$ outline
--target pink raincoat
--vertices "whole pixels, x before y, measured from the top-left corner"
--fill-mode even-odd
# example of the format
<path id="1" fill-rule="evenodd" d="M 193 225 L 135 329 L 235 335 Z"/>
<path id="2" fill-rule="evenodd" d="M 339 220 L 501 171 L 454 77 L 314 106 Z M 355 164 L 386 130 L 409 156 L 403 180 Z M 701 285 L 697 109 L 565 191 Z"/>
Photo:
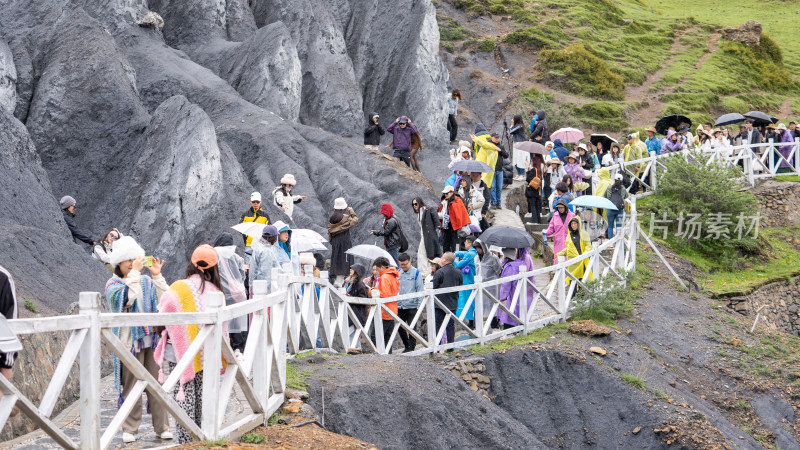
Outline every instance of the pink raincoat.
<path id="1" fill-rule="evenodd" d="M 575 215 L 572 211 L 567 210 L 566 220 L 563 223 L 560 216 L 557 211 L 554 213 L 552 218 L 546 231 L 547 237 L 552 236 L 554 241 L 553 244 L 553 251 L 555 256 L 566 247 L 566 239 L 568 232 L 567 224 Z"/>

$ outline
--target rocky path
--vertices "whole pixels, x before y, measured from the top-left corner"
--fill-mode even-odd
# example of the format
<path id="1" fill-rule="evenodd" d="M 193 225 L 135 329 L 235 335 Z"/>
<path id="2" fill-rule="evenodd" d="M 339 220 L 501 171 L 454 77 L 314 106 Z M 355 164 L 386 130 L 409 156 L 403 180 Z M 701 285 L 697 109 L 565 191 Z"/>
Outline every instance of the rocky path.
<path id="1" fill-rule="evenodd" d="M 152 428 L 151 416 L 146 411 L 146 396 L 143 395 L 143 413 L 137 441 L 130 444 L 123 444 L 121 430 L 110 443 L 109 448 L 126 449 L 142 449 L 165 448 L 176 444 L 172 441 L 158 439 Z M 33 450 L 62 448 L 40 429 L 30 433 L 0 444 L 0 449 Z M 103 378 L 99 389 L 102 395 L 101 410 L 101 426 L 104 431 L 115 415 L 117 394 L 114 388 L 113 375 Z M 79 402 L 76 401 L 57 416 L 54 422 L 75 442 L 79 441 L 80 419 Z M 230 419 L 250 411 L 245 399 L 240 390 L 236 388 L 234 397 L 229 403 L 226 419 Z M 170 418 L 171 429 L 175 434 L 175 420 Z"/>

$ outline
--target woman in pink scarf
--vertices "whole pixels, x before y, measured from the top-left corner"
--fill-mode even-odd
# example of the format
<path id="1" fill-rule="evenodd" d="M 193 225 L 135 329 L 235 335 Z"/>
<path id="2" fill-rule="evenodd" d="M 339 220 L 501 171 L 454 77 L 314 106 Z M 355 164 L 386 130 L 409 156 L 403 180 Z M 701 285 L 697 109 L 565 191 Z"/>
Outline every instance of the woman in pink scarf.
<path id="1" fill-rule="evenodd" d="M 218 258 L 215 249 L 209 245 L 203 244 L 195 249 L 186 270 L 186 278 L 173 283 L 168 291 L 161 296 L 158 307 L 159 313 L 202 312 L 206 311 L 208 293 L 222 292 L 220 277 L 218 267 Z M 160 366 L 159 381 L 164 382 L 164 361 L 171 373 L 177 363 L 184 355 L 201 328 L 197 325 L 167 325 L 155 352 L 156 363 Z M 202 352 L 198 352 L 193 361 L 185 370 L 175 388 L 175 399 L 197 425 L 201 424 L 203 378 L 203 363 Z M 192 442 L 192 436 L 178 423 L 176 432 L 179 443 Z M 222 331 L 227 334 L 227 329 Z"/>

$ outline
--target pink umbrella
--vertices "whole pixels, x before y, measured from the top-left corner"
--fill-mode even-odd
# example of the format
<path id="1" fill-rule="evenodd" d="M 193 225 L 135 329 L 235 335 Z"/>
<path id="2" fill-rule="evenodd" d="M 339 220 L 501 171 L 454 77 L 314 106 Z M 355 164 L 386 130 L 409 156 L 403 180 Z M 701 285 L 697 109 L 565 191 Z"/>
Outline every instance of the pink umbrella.
<path id="1" fill-rule="evenodd" d="M 584 134 L 581 130 L 573 128 L 562 128 L 552 133 L 549 139 L 553 141 L 559 139 L 564 143 L 574 143 L 578 142 L 584 138 Z"/>

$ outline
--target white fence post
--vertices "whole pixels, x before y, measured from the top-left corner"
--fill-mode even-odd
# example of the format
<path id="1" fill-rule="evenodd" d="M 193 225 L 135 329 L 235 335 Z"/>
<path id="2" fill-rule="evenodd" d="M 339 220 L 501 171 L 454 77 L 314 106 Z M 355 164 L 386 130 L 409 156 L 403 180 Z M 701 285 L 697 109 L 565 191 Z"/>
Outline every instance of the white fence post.
<path id="1" fill-rule="evenodd" d="M 387 354 L 388 352 L 385 344 L 383 328 L 382 309 L 380 304 L 377 303 L 373 320 L 373 324 L 375 339 L 375 344 L 378 354 Z M 380 292 L 375 288 L 371 293 L 372 300 L 380 301 Z"/>
<path id="2" fill-rule="evenodd" d="M 331 300 L 330 289 L 330 283 L 327 282 L 329 274 L 329 271 L 320 271 L 320 278 L 327 281 L 320 287 L 320 294 L 317 300 L 320 313 L 320 322 L 317 328 L 317 334 L 321 333 L 323 346 L 333 349 L 333 336 L 335 329 L 331 329 L 330 314 L 331 310 L 330 309 Z"/>
<path id="3" fill-rule="evenodd" d="M 268 282 L 265 280 L 258 280 L 254 282 L 253 298 L 259 300 L 262 304 L 262 308 L 256 314 L 261 320 L 258 340 L 256 344 L 256 349 L 252 366 L 253 386 L 259 401 L 265 410 L 268 408 L 268 381 L 269 377 L 267 369 L 267 363 L 271 357 L 268 345 L 268 340 L 270 331 L 268 318 L 269 312 L 268 308 L 264 306 L 266 299 Z"/>
<path id="4" fill-rule="evenodd" d="M 568 307 L 568 300 L 566 297 L 566 267 L 560 267 L 557 272 L 556 279 L 556 288 L 558 295 L 559 309 L 561 312 L 561 322 L 566 322 Z"/>
<path id="5" fill-rule="evenodd" d="M 529 333 L 528 312 L 528 286 L 527 282 L 528 278 L 527 276 L 528 272 L 524 270 L 521 272 L 524 276 L 517 282 L 521 284 L 520 292 L 518 300 L 519 304 L 519 316 L 522 321 L 523 330 L 523 334 L 527 335 Z"/>
<path id="6" fill-rule="evenodd" d="M 652 156 L 651 169 L 651 191 L 655 191 L 657 187 L 657 166 L 658 166 L 656 153 L 655 155 L 655 152 Z"/>
<path id="7" fill-rule="evenodd" d="M 482 284 L 483 280 L 482 276 L 479 275 L 474 278 L 474 283 L 477 287 L 474 303 L 474 316 L 477 333 L 478 331 L 479 343 L 480 345 L 484 345 L 485 341 L 483 309 L 484 299 L 484 289 Z"/>
<path id="8" fill-rule="evenodd" d="M 220 292 L 206 294 L 206 311 L 216 313 L 214 324 L 210 325 L 213 329 L 205 341 L 203 352 L 203 365 L 202 418 L 201 423 L 202 429 L 209 440 L 215 440 L 220 438 L 221 420 L 218 409 L 218 395 L 220 388 L 220 374 L 222 367 L 222 356 L 221 347 L 223 336 L 223 322 L 218 310 L 224 305 L 224 294 Z"/>
<path id="9" fill-rule="evenodd" d="M 435 306 L 434 295 L 432 292 L 433 287 L 431 282 L 427 282 L 424 289 L 430 292 L 425 299 L 425 304 L 427 319 L 427 336 L 432 353 L 436 353 L 438 343 L 436 337 L 438 331 L 435 322 Z"/>
<path id="10" fill-rule="evenodd" d="M 96 292 L 80 292 L 79 297 L 79 306 L 80 314 L 90 318 L 90 327 L 80 349 L 80 448 L 90 450 L 99 450 L 101 433 L 100 413 L 101 357 L 101 331 L 99 319 L 100 307 L 100 294 Z"/>

